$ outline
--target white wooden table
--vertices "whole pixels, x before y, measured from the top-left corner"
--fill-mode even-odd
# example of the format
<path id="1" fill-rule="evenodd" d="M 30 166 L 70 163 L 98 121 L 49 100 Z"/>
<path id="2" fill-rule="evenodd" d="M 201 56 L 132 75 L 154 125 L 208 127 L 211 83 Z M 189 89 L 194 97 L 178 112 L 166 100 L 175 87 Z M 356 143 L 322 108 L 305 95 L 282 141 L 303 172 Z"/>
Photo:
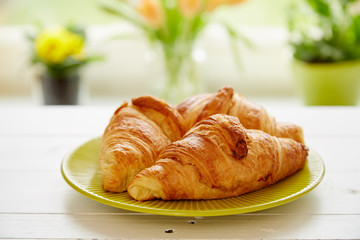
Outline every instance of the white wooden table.
<path id="1" fill-rule="evenodd" d="M 122 210 L 102 204 L 87 198 L 74 190 L 63 180 L 60 170 L 61 161 L 67 153 L 89 139 L 101 135 L 115 108 L 111 107 L 0 107 L 0 239 L 103 238 L 131 239 L 135 238 L 170 239 L 178 238 L 185 239 L 262 239 L 266 238 L 277 239 L 360 239 L 360 107 L 274 107 L 267 110 L 279 120 L 292 121 L 304 127 L 306 143 L 321 155 L 326 165 L 325 177 L 318 187 L 306 195 L 294 201 L 278 207 L 258 212 L 229 216 L 196 218 L 153 215 Z M 168 229 L 172 229 L 174 233 L 164 233 Z M 188 222 L 194 221 L 195 225 Z"/>

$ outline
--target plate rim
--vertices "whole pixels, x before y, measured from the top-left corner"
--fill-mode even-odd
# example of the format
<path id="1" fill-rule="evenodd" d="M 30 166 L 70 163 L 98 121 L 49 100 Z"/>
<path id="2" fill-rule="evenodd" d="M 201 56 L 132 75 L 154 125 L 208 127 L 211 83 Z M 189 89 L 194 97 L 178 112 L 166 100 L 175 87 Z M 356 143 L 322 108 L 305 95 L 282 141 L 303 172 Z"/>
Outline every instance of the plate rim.
<path id="1" fill-rule="evenodd" d="M 130 204 L 113 200 L 89 191 L 72 180 L 71 174 L 66 172 L 66 164 L 71 160 L 71 156 L 83 146 L 93 141 L 100 140 L 102 137 L 94 137 L 87 141 L 82 143 L 67 154 L 66 154 L 61 163 L 61 172 L 62 176 L 69 186 L 78 192 L 87 197 L 103 204 L 122 209 L 132 211 L 143 213 L 152 214 L 172 216 L 191 217 L 201 217 L 222 216 L 254 212 L 272 208 L 291 202 L 307 194 L 319 185 L 325 175 L 325 165 L 323 160 L 317 152 L 312 147 L 307 147 L 320 163 L 322 171 L 321 172 L 314 181 L 295 193 L 266 203 L 253 205 L 240 208 L 231 208 L 211 210 L 187 210 L 189 209 L 176 210 L 160 208 Z M 225 200 L 223 199 L 213 199 L 209 200 L 199 200 L 202 201 L 210 201 Z M 169 200 L 172 201 L 200 201 L 198 200 Z M 149 200 L 152 201 L 165 201 L 163 200 Z M 128 194 L 126 193 L 118 193 L 121 194 Z M 137 203 L 141 205 L 141 202 Z M 287 180 L 284 179 L 280 181 Z M 256 191 L 261 191 L 261 189 Z M 272 185 L 278 184 L 276 183 Z M 239 196 L 235 196 L 234 198 Z"/>

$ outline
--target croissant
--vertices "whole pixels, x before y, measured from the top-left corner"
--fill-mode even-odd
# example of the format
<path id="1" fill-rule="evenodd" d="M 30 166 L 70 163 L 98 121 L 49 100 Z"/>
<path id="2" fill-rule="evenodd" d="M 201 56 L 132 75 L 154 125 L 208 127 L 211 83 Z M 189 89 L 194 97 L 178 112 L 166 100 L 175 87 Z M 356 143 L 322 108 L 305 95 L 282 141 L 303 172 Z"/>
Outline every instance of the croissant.
<path id="1" fill-rule="evenodd" d="M 222 114 L 216 114 L 197 123 L 181 140 L 171 143 L 160 155 L 155 164 L 137 174 L 128 187 L 128 193 L 135 199 L 141 201 L 155 199 L 171 200 L 180 199 L 215 199 L 231 197 L 260 189 L 277 182 L 293 174 L 304 167 L 308 151 L 305 145 L 288 138 L 277 138 L 259 130 L 247 130 L 240 123 L 238 118 Z"/>
<path id="2" fill-rule="evenodd" d="M 185 132 L 182 117 L 175 108 L 158 98 L 149 96 L 144 96 L 132 99 L 131 103 L 126 102 L 119 107 L 115 112 L 105 130 L 101 141 L 99 159 L 100 170 L 102 177 L 103 189 L 107 191 L 116 192 L 121 192 L 126 191 L 128 185 L 132 178 L 141 170 L 152 165 L 155 161 L 162 150 L 170 143 L 181 138 Z"/>
<path id="3" fill-rule="evenodd" d="M 227 114 L 233 116 L 238 117 L 241 123 L 245 128 L 262 130 L 274 136 L 280 137 L 291 138 L 301 143 L 304 143 L 303 131 L 301 127 L 291 123 L 277 122 L 274 117 L 267 113 L 266 109 L 263 107 L 251 102 L 241 95 L 233 92 L 233 89 L 229 87 L 222 87 L 217 93 L 196 95 L 187 99 L 178 105 L 177 109 L 184 118 L 186 129 L 190 130 L 193 125 L 203 119 L 214 114 Z"/>

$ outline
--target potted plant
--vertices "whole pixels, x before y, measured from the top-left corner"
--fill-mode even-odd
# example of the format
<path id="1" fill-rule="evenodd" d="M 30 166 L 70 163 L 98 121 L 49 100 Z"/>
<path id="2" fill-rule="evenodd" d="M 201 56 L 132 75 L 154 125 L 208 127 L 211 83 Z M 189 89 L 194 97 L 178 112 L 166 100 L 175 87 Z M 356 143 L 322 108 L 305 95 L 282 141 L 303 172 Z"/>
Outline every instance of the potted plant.
<path id="1" fill-rule="evenodd" d="M 360 87 L 360 16 L 358 7 L 355 0 L 299 0 L 292 4 L 289 12 L 288 25 L 290 36 L 290 43 L 293 49 L 293 55 L 294 59 L 293 64 L 294 75 L 299 90 L 306 105 L 357 105 Z"/>
<path id="2" fill-rule="evenodd" d="M 34 36 L 28 36 L 32 42 L 33 52 L 31 63 L 41 66 L 41 70 L 39 76 L 41 83 L 44 101 L 44 105 L 61 105 L 78 104 L 79 97 L 80 79 L 79 71 L 84 66 L 91 61 L 100 59 L 96 56 L 86 57 L 84 52 L 85 44 L 85 33 L 83 29 L 75 26 L 70 26 L 66 27 L 57 27 L 47 28 L 40 31 Z"/>

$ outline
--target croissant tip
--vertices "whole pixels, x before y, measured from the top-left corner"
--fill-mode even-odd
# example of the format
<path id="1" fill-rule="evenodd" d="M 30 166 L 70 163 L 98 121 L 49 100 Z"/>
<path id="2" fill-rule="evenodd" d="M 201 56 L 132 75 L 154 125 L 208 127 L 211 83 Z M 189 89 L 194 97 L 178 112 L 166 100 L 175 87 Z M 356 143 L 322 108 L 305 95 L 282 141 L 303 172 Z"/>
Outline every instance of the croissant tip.
<path id="1" fill-rule="evenodd" d="M 224 90 L 228 90 L 233 91 L 233 88 L 227 85 L 223 86 L 223 87 L 219 89 L 219 91 Z"/>
<path id="2" fill-rule="evenodd" d="M 127 189 L 128 194 L 134 199 L 138 201 L 144 201 L 156 199 L 160 198 L 161 197 L 157 194 L 161 192 L 161 184 L 155 179 L 147 177 L 144 173 L 148 169 L 144 169 L 143 172 L 140 173 L 136 176 L 128 186 Z"/>
<path id="3" fill-rule="evenodd" d="M 123 109 L 123 108 L 128 106 L 128 102 L 126 101 L 124 101 L 122 105 L 115 110 L 114 115 L 118 114 L 121 109 Z"/>

